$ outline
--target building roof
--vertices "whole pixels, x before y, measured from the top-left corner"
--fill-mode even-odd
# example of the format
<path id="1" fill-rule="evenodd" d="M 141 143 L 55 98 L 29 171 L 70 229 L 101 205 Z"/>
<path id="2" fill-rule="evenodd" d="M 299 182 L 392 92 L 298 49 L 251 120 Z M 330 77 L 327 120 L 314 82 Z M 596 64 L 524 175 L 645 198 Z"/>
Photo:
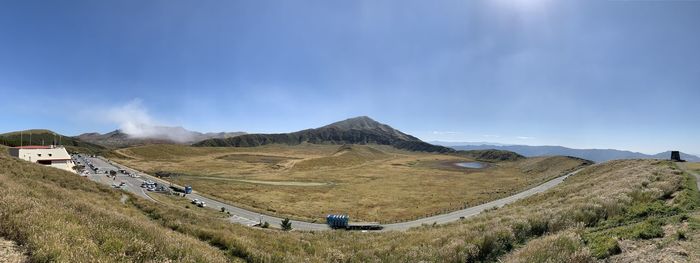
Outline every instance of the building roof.
<path id="1" fill-rule="evenodd" d="M 18 146 L 16 147 L 12 147 L 10 148 L 23 149 L 50 149 L 53 147 L 49 146 Z"/>
<path id="2" fill-rule="evenodd" d="M 65 148 L 61 147 L 33 146 L 28 146 L 24 147 L 17 147 L 18 157 L 27 160 L 70 160 L 71 158 L 67 152 Z"/>

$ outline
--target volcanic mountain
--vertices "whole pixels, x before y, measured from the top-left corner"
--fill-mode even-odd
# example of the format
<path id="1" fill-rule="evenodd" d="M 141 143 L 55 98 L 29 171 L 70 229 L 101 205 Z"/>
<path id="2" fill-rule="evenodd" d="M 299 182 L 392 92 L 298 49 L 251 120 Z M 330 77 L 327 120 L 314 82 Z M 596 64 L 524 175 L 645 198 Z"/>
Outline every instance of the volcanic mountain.
<path id="1" fill-rule="evenodd" d="M 422 141 L 417 138 L 399 131 L 385 124 L 380 123 L 366 116 L 361 116 L 337 122 L 318 128 L 299 131 L 290 133 L 270 134 L 250 134 L 234 137 L 222 139 L 211 139 L 202 141 L 194 144 L 194 146 L 243 147 L 251 147 L 269 144 L 282 144 L 295 145 L 303 143 L 322 144 L 369 144 L 390 145 L 396 148 L 414 151 L 437 152 L 454 152 L 454 150 L 446 147 L 433 145 Z"/>
<path id="2" fill-rule="evenodd" d="M 148 128 L 148 133 L 137 135 L 133 134 L 129 134 L 121 130 L 116 130 L 105 134 L 95 133 L 87 133 L 76 136 L 77 139 L 107 147 L 126 147 L 145 144 L 164 143 L 189 144 L 209 139 L 217 138 L 221 139 L 247 134 L 244 132 L 230 132 L 208 133 L 203 133 L 192 131 L 179 127 L 154 126 Z"/>

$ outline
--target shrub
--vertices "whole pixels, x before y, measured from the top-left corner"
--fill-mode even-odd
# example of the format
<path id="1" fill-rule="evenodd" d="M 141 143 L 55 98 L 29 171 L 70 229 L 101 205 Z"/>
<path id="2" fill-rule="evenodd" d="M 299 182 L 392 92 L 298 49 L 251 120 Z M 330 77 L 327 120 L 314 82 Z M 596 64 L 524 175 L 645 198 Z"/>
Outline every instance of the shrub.
<path id="1" fill-rule="evenodd" d="M 676 231 L 676 239 L 679 240 L 686 240 L 687 238 L 686 232 L 682 230 L 680 230 L 680 229 Z"/>
<path id="2" fill-rule="evenodd" d="M 499 256 L 508 252 L 513 248 L 515 240 L 511 231 L 504 229 L 496 229 L 498 230 L 486 232 L 472 241 L 476 246 L 478 248 L 467 255 L 467 262 L 486 261 L 493 261 Z"/>
<path id="3" fill-rule="evenodd" d="M 597 233 L 586 236 L 586 242 L 591 251 L 591 254 L 595 257 L 599 259 L 607 258 L 607 257 L 618 254 L 622 252 L 617 239 L 611 236 L 606 233 L 600 234 Z"/>
<path id="4" fill-rule="evenodd" d="M 530 226 L 530 234 L 533 236 L 540 236 L 548 232 L 549 230 L 549 222 L 548 220 L 541 217 L 532 217 L 527 219 L 528 222 Z"/>
<path id="5" fill-rule="evenodd" d="M 525 246 L 508 256 L 504 261 L 511 262 L 535 263 L 542 262 L 592 262 L 593 259 L 589 250 L 585 247 L 581 238 L 576 233 L 570 232 L 556 234 L 542 237 L 529 242 Z"/>
<path id="6" fill-rule="evenodd" d="M 519 243 L 523 243 L 528 239 L 531 237 L 531 231 L 530 226 L 527 222 L 519 221 L 512 224 L 511 230 L 513 233 L 515 240 Z"/>
<path id="7" fill-rule="evenodd" d="M 664 233 L 662 227 L 662 221 L 655 219 L 648 219 L 643 222 L 635 225 L 634 225 L 631 232 L 631 236 L 634 238 L 643 239 L 647 239 L 663 237 Z"/>
<path id="8" fill-rule="evenodd" d="M 281 222 L 280 226 L 281 225 L 282 230 L 287 231 L 293 230 L 292 229 L 292 224 L 288 217 L 286 218 Z"/>
<path id="9" fill-rule="evenodd" d="M 595 226 L 600 220 L 604 220 L 606 217 L 604 209 L 599 205 L 589 204 L 585 204 L 574 209 L 566 214 L 576 223 L 583 223 L 586 227 Z"/>

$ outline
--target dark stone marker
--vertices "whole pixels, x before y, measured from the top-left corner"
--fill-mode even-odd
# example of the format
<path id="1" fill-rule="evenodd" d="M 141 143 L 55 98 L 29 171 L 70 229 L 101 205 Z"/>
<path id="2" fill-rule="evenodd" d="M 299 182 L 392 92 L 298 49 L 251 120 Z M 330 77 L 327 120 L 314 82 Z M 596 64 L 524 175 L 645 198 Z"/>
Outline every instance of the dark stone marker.
<path id="1" fill-rule="evenodd" d="M 672 151 L 671 154 L 671 159 L 672 161 L 683 162 L 683 161 L 680 156 L 680 152 L 678 151 Z"/>

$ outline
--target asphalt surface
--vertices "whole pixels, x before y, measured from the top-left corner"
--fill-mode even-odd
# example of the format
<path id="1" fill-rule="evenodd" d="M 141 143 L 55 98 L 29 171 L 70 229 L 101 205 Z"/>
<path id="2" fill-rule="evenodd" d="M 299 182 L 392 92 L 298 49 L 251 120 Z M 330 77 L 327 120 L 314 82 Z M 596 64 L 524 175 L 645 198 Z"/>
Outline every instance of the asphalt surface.
<path id="1" fill-rule="evenodd" d="M 139 187 L 144 180 L 139 178 L 135 178 L 119 173 L 115 176 L 109 176 L 108 172 L 111 170 L 118 171 L 119 168 L 99 158 L 94 158 L 84 155 L 77 156 L 73 156 L 74 162 L 80 162 L 80 164 L 86 166 L 87 178 L 93 181 L 107 185 L 113 186 L 118 185 L 123 181 L 125 185 L 119 188 L 144 198 L 155 201 L 155 200 L 148 195 L 146 189 Z M 98 172 L 90 169 L 89 162 L 94 166 L 92 167 L 98 168 Z"/>
<path id="2" fill-rule="evenodd" d="M 562 182 L 569 176 L 575 174 L 584 169 L 581 169 L 554 179 L 532 188 L 511 196 L 496 200 L 480 205 L 444 214 L 419 219 L 412 221 L 381 225 L 385 228 L 381 231 L 403 231 L 415 227 L 428 224 L 445 224 L 474 216 L 488 209 L 496 207 L 500 207 L 516 201 L 545 191 L 554 187 Z M 106 174 L 90 174 L 91 180 L 107 184 L 117 183 L 124 181 L 127 185 L 122 189 L 151 200 L 153 200 L 147 191 L 140 187 L 141 183 L 145 180 L 150 180 L 167 187 L 175 184 L 164 180 L 144 173 L 119 164 L 100 157 L 96 158 L 85 156 L 81 162 L 85 161 L 89 161 L 97 167 L 113 170 L 125 169 L 129 172 L 138 174 L 142 178 L 133 178 L 119 173 L 115 179 L 107 178 Z M 260 222 L 267 222 L 273 227 L 279 227 L 283 219 L 278 217 L 258 213 L 234 206 L 199 194 L 195 191 L 187 196 L 188 199 L 197 199 L 206 203 L 209 209 L 220 210 L 222 207 L 232 215 L 229 219 L 230 222 L 251 226 Z M 297 230 L 312 231 L 330 230 L 331 229 L 325 224 L 291 220 L 293 228 Z M 183 186 L 176 185 L 178 188 Z"/>
<path id="3" fill-rule="evenodd" d="M 519 200 L 545 191 L 563 182 L 568 177 L 577 173 L 584 169 L 580 169 L 565 175 L 546 182 L 542 184 L 524 191 L 517 194 L 476 206 L 448 213 L 406 222 L 382 225 L 384 226 L 384 231 L 397 230 L 406 230 L 410 228 L 427 224 L 443 224 L 453 222 L 458 220 L 475 216 L 484 211 L 496 207 L 501 207 Z"/>
<path id="4" fill-rule="evenodd" d="M 230 222 L 250 226 L 267 221 L 272 227 L 276 227 L 280 225 L 283 219 L 281 218 L 263 215 L 259 213 L 247 210 L 227 204 L 211 198 L 203 196 L 194 191 L 186 196 L 189 200 L 195 199 L 202 201 L 206 204 L 206 208 L 220 211 L 222 207 L 232 215 L 229 219 Z M 134 178 L 124 175 L 118 174 L 116 181 L 122 180 L 127 183 L 127 187 L 123 187 L 124 190 L 134 193 L 140 196 L 147 196 L 148 199 L 153 199 L 147 195 L 156 193 L 149 192 L 140 187 L 142 182 L 148 180 L 155 182 L 166 187 L 175 186 L 184 189 L 184 187 L 134 169 L 100 157 L 95 158 L 87 157 L 96 167 L 98 163 L 103 166 L 107 166 L 114 170 L 124 169 L 129 173 L 138 174 L 141 178 Z M 292 225 L 295 229 L 304 230 L 324 230 L 331 229 L 326 225 L 292 220 Z"/>

